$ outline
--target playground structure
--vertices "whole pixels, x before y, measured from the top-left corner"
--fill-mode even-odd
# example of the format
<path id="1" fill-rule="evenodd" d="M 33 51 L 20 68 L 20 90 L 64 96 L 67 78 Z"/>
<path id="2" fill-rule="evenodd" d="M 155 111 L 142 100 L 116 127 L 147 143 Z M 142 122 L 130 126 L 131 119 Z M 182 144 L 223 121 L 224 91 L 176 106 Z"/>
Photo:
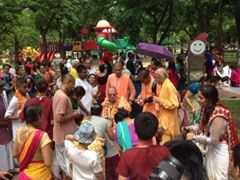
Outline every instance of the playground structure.
<path id="1" fill-rule="evenodd" d="M 108 21 L 104 20 L 100 20 L 94 28 L 96 39 L 81 41 L 74 41 L 70 44 L 64 44 L 62 48 L 64 51 L 81 52 L 87 52 L 93 50 L 97 50 L 99 54 L 100 52 L 104 52 L 103 56 L 100 55 L 102 58 L 106 53 L 107 55 L 112 54 L 120 52 L 119 51 L 127 53 L 129 51 L 135 50 L 135 47 L 129 43 L 129 37 L 117 38 L 118 33 L 116 29 L 112 26 L 110 25 Z M 29 57 L 34 60 L 39 60 L 37 61 L 41 62 L 45 61 L 44 56 L 43 50 L 44 48 L 42 42 L 39 49 L 37 50 L 31 47 L 28 47 L 24 48 L 20 54 L 21 60 L 26 59 L 26 57 Z M 55 54 L 60 52 L 60 46 L 58 41 L 48 41 L 47 44 L 47 58 L 46 60 L 51 63 L 53 59 Z M 89 33 L 89 29 L 84 28 L 80 30 L 80 32 L 83 36 L 87 37 Z"/>
<path id="2" fill-rule="evenodd" d="M 117 48 L 116 44 L 112 42 L 112 39 L 115 33 L 116 35 L 117 31 L 109 24 L 109 22 L 105 20 L 100 20 L 94 28 L 96 36 L 97 37 L 96 40 L 99 46 L 106 49 L 111 52 L 115 52 Z"/>
<path id="3" fill-rule="evenodd" d="M 100 20 L 94 28 L 96 36 L 96 40 L 98 45 L 97 49 L 105 51 L 105 55 L 106 53 L 108 57 L 110 53 L 118 53 L 118 51 L 125 51 L 126 55 L 129 50 L 135 50 L 135 47 L 129 43 L 129 39 L 128 37 L 118 38 L 117 37 L 118 32 L 117 31 L 113 26 L 111 26 L 109 22 L 105 20 Z M 105 56 L 104 54 L 103 57 Z"/>

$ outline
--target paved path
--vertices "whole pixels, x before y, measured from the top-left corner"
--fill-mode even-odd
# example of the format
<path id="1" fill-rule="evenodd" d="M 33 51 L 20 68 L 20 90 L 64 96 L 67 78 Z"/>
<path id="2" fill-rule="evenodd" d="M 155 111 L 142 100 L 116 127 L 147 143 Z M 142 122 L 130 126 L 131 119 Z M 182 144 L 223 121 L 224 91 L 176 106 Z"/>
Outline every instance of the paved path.
<path id="1" fill-rule="evenodd" d="M 235 100 L 233 99 L 237 100 L 240 100 L 240 89 L 239 87 L 235 88 L 237 87 L 220 87 L 219 89 L 218 87 L 219 97 L 222 99 L 230 99 Z"/>

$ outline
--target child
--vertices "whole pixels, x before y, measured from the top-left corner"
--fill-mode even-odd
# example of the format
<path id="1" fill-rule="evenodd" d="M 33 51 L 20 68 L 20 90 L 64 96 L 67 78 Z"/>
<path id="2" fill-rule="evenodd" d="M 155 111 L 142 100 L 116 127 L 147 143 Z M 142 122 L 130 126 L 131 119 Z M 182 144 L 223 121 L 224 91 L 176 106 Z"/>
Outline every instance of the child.
<path id="1" fill-rule="evenodd" d="M 77 86 L 79 87 L 75 87 L 73 90 L 70 99 L 71 97 L 72 107 L 74 110 L 79 110 L 80 106 L 79 103 L 83 96 L 85 95 L 85 91 L 83 87 L 81 86 Z"/>
<path id="2" fill-rule="evenodd" d="M 81 102 L 82 97 L 85 95 L 85 91 L 83 87 L 79 86 L 77 87 L 75 87 L 70 98 L 72 103 L 72 108 L 75 110 L 79 110 L 80 112 L 83 108 L 84 110 L 84 108 Z M 75 119 L 75 123 L 79 126 L 80 125 L 83 118 L 83 114 L 82 113 L 80 117 Z"/>
<path id="3" fill-rule="evenodd" d="M 98 157 L 96 152 L 91 150 L 88 150 L 88 146 L 94 141 L 96 137 L 96 133 L 92 124 L 88 123 L 83 123 L 85 124 L 80 125 L 79 130 L 74 133 L 76 134 L 72 135 L 67 135 L 64 144 L 70 161 L 72 162 L 73 166 L 72 178 L 73 180 L 77 179 L 102 180 L 104 179 L 103 174 L 103 170 L 100 163 L 100 159 Z M 73 141 L 78 141 L 74 144 Z"/>
<path id="4" fill-rule="evenodd" d="M 27 80 L 23 78 L 20 78 L 16 80 L 16 92 L 14 96 L 13 96 L 7 109 L 5 114 L 5 118 L 10 121 L 12 121 L 12 127 L 13 137 L 13 141 L 15 141 L 16 134 L 17 130 L 21 127 L 26 126 L 26 125 L 25 121 L 20 121 L 19 119 L 19 115 L 22 110 L 27 99 L 28 85 Z"/>
<path id="5" fill-rule="evenodd" d="M 138 139 L 136 134 L 135 131 L 134 124 L 134 120 L 129 117 L 129 112 L 123 108 L 120 108 L 116 114 L 115 113 L 114 117 L 116 124 L 115 138 L 116 140 L 119 144 L 120 145 L 123 152 L 126 151 L 126 150 L 136 146 L 137 144 Z"/>
<path id="6" fill-rule="evenodd" d="M 153 170 L 159 163 L 162 160 L 170 154 L 169 150 L 165 147 L 160 145 L 152 145 L 152 139 L 158 131 L 158 120 L 152 113 L 148 112 L 142 112 L 135 117 L 134 124 L 136 133 L 138 137 L 138 144 L 137 146 L 127 150 L 122 154 L 120 161 L 116 170 L 119 175 L 118 179 L 124 180 L 131 179 L 135 179 L 142 180 L 147 179 Z"/>

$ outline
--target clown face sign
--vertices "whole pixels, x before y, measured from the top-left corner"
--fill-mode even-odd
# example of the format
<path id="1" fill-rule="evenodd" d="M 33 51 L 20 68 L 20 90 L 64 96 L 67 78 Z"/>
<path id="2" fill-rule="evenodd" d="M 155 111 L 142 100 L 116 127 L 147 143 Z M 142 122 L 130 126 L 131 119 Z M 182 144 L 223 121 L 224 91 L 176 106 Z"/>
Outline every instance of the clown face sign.
<path id="1" fill-rule="evenodd" d="M 208 43 L 206 39 L 207 39 L 208 35 L 207 33 L 202 33 L 200 34 L 196 37 L 195 37 L 191 43 L 189 48 L 192 55 L 196 56 L 200 56 L 203 55 L 206 49 L 206 47 Z"/>
<path id="2" fill-rule="evenodd" d="M 191 49 L 192 54 L 196 55 L 200 55 L 205 52 L 206 47 L 205 43 L 201 40 L 196 40 L 192 42 L 190 46 L 190 51 Z"/>

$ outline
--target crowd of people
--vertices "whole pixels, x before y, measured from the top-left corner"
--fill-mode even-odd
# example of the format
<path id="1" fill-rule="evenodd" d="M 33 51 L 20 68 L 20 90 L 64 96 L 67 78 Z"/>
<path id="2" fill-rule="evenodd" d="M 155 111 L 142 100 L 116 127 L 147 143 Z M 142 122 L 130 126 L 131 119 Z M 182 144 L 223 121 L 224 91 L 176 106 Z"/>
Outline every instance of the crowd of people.
<path id="1" fill-rule="evenodd" d="M 152 58 L 151 62 L 146 68 L 134 53 L 128 53 L 126 59 L 122 56 L 112 61 L 108 58 L 103 59 L 97 71 L 91 58 L 75 59 L 63 59 L 59 65 L 60 74 L 50 63 L 33 62 L 27 57 L 25 64 L 19 65 L 16 69 L 5 63 L 0 76 L 0 150 L 2 158 L 0 165 L 0 179 L 7 178 L 19 168 L 18 179 L 91 179 L 124 180 L 131 179 L 146 180 L 153 172 L 160 162 L 174 156 L 183 164 L 185 169 L 181 176 L 190 179 L 227 179 L 233 175 L 239 178 L 240 157 L 240 151 L 236 129 L 230 113 L 218 97 L 218 83 L 225 77 L 217 78 L 211 73 L 207 73 L 197 82 L 192 83 L 186 88 L 187 78 L 183 58 L 179 56 L 175 60 L 168 60 L 167 68 L 160 59 Z M 170 147 L 175 147 L 174 142 L 179 139 L 176 144 L 182 144 L 190 149 L 180 148 L 176 154 Z M 196 152 L 189 156 L 190 150 L 193 145 Z M 196 167 L 201 177 L 197 176 L 192 167 Z M 185 118 L 180 112 L 180 108 L 184 112 Z M 233 158 L 234 165 L 230 164 Z"/>
<path id="2" fill-rule="evenodd" d="M 205 56 L 206 60 L 204 64 L 204 68 L 203 72 L 207 74 L 211 74 L 216 77 L 221 85 L 221 86 L 228 87 L 239 87 L 240 85 L 240 65 L 238 62 L 236 67 L 229 66 L 224 60 L 223 56 L 221 56 L 219 52 L 215 50 L 213 52 L 209 51 L 206 51 Z"/>

